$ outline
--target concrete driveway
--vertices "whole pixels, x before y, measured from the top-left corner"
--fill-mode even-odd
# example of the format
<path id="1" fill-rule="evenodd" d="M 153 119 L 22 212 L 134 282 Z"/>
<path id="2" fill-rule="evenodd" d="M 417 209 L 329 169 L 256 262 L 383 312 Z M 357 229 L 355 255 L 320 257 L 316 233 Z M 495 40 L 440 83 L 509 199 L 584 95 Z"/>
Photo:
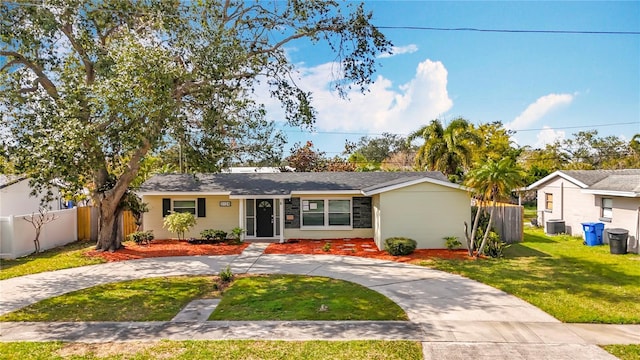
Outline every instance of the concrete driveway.
<path id="1" fill-rule="evenodd" d="M 128 323 L 0 323 L 0 341 L 39 340 L 88 341 L 126 341 L 133 330 L 137 340 L 163 338 L 176 339 L 271 339 L 294 340 L 323 339 L 337 340 L 360 339 L 408 339 L 422 342 L 425 358 L 444 359 L 480 358 L 503 359 L 608 359 L 615 358 L 593 344 L 626 343 L 640 343 L 640 326 L 564 324 L 534 306 L 494 288 L 463 277 L 423 267 L 389 261 L 343 256 L 319 255 L 263 255 L 264 244 L 253 244 L 240 255 L 156 258 L 109 263 L 37 274 L 0 281 L 0 314 L 4 314 L 47 298 L 104 283 L 159 276 L 216 274 L 230 264 L 233 273 L 266 274 L 294 274 L 324 276 L 355 282 L 384 294 L 402 307 L 408 314 L 410 322 L 227 322 L 179 323 L 172 322 Z"/>

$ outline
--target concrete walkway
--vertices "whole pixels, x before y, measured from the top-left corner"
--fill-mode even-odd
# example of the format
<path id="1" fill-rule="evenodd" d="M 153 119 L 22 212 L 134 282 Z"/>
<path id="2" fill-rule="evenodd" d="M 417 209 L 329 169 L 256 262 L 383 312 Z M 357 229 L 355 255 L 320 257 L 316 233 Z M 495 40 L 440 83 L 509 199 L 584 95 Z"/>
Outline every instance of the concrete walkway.
<path id="1" fill-rule="evenodd" d="M 472 354 L 473 358 L 510 359 L 608 359 L 615 358 L 594 344 L 613 344 L 640 343 L 640 325 L 564 324 L 530 304 L 496 289 L 463 277 L 413 265 L 358 257 L 322 255 L 263 255 L 265 244 L 251 244 L 241 255 L 156 258 L 103 264 L 32 275 L 0 281 L 0 315 L 53 296 L 109 282 L 151 277 L 196 274 L 215 274 L 229 265 L 234 273 L 264 274 L 271 273 L 324 276 L 351 281 L 368 287 L 385 295 L 398 304 L 407 312 L 410 321 L 346 321 L 326 322 L 306 321 L 222 322 L 198 321 L 197 315 L 184 321 L 121 323 L 0 323 L 0 341 L 53 340 L 94 342 L 163 339 L 230 339 L 303 340 L 400 339 L 422 341 L 425 359 L 463 359 Z"/>

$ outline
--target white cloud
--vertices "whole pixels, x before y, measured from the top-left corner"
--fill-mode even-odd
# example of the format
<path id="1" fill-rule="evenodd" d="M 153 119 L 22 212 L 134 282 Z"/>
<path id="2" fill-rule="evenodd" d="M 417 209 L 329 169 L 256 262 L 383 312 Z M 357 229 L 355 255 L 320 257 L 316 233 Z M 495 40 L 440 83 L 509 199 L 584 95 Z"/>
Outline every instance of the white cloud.
<path id="1" fill-rule="evenodd" d="M 561 106 L 569 104 L 573 101 L 574 95 L 564 93 L 566 94 L 549 94 L 541 97 L 531 104 L 518 116 L 510 123 L 504 124 L 507 129 L 520 130 L 525 129 L 531 125 L 534 124 L 548 113 L 553 110 Z"/>
<path id="2" fill-rule="evenodd" d="M 342 99 L 329 88 L 337 65 L 329 62 L 312 68 L 299 68 L 298 85 L 306 91 L 311 91 L 313 95 L 312 103 L 317 112 L 316 130 L 321 131 L 358 131 L 372 133 L 390 132 L 395 133 L 409 133 L 451 109 L 453 103 L 447 93 L 447 79 L 448 73 L 444 65 L 440 62 L 427 59 L 418 65 L 414 76 L 410 81 L 395 88 L 390 80 L 382 76 L 378 76 L 365 95 L 354 89 L 348 93 L 348 100 Z M 266 87 L 262 85 L 256 88 L 257 96 L 266 106 L 271 118 L 278 120 L 283 119 L 281 105 L 277 100 L 269 98 Z"/>
<path id="3" fill-rule="evenodd" d="M 413 44 L 408 44 L 410 45 L 402 46 L 392 46 L 391 51 L 391 53 L 382 53 L 378 55 L 378 58 L 387 58 L 403 54 L 408 54 L 416 52 L 418 49 L 417 45 Z"/>
<path id="4" fill-rule="evenodd" d="M 555 130 L 545 125 L 542 130 L 537 134 L 537 140 L 533 148 L 544 148 L 547 144 L 551 144 L 558 140 L 564 140 L 566 135 L 564 131 L 560 130 Z"/>

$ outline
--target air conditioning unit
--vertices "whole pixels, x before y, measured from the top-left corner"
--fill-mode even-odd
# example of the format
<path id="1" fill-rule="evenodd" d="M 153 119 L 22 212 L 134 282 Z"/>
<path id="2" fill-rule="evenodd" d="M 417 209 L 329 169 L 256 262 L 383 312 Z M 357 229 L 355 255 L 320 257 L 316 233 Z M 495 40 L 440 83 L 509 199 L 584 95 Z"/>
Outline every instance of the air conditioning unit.
<path id="1" fill-rule="evenodd" d="M 550 235 L 566 233 L 566 227 L 565 222 L 564 220 L 556 219 L 551 219 L 553 220 L 548 220 L 546 223 L 546 233 Z"/>

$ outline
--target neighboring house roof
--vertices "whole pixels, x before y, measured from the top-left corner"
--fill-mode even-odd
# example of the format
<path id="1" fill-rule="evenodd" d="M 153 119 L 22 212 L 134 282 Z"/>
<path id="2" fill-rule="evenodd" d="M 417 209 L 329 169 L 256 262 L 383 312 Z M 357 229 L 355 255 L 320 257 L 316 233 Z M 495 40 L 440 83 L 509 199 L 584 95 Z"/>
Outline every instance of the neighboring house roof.
<path id="1" fill-rule="evenodd" d="M 525 189 L 530 190 L 538 189 L 549 181 L 557 177 L 561 177 L 573 183 L 583 189 L 582 191 L 586 193 L 617 196 L 632 197 L 640 197 L 640 169 L 624 169 L 620 170 L 565 170 L 557 171 L 530 185 Z"/>
<path id="2" fill-rule="evenodd" d="M 200 174 L 172 174 L 156 175 L 145 182 L 137 192 L 144 195 L 174 193 L 191 193 L 214 194 L 237 196 L 263 195 L 287 197 L 296 193 L 359 193 L 370 195 L 424 182 L 428 182 L 458 189 L 465 190 L 462 186 L 449 182 L 441 172 L 322 172 L 288 173 L 246 173 L 242 174 L 232 173 Z"/>
<path id="3" fill-rule="evenodd" d="M 26 177 L 18 175 L 8 175 L 0 174 L 0 189 L 7 187 L 26 179 Z"/>

